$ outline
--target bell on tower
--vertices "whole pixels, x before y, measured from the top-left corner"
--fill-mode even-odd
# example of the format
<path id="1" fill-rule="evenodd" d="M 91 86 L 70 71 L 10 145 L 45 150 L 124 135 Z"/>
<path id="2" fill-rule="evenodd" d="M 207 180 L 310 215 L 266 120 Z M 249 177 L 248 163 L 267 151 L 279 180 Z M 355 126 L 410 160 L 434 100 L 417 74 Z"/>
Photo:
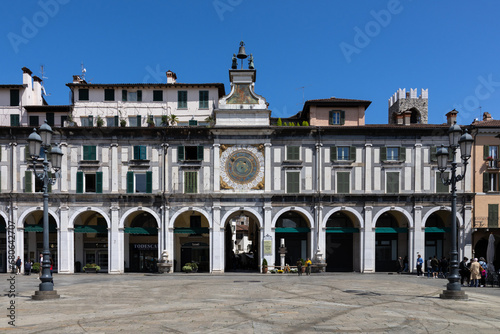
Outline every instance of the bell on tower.
<path id="1" fill-rule="evenodd" d="M 243 60 L 247 58 L 249 56 L 246 53 L 244 45 L 245 45 L 243 41 L 241 41 L 240 44 L 239 50 L 237 56 L 237 58 L 242 60 L 241 65 L 241 69 L 243 69 Z"/>

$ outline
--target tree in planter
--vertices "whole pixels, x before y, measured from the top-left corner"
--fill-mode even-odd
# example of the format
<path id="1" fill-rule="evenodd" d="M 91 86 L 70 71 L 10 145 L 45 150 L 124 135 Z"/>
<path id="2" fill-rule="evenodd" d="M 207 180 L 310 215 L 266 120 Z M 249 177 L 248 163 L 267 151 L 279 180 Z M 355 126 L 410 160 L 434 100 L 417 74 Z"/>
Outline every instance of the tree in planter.
<path id="1" fill-rule="evenodd" d="M 176 125 L 178 122 L 178 117 L 176 115 L 172 114 L 168 116 L 168 120 L 170 125 Z"/>
<path id="2" fill-rule="evenodd" d="M 264 258 L 262 262 L 262 273 L 265 273 L 263 274 L 267 273 L 268 269 L 268 264 L 266 259 Z"/>
<path id="3" fill-rule="evenodd" d="M 277 122 L 277 126 L 283 126 L 283 122 L 282 122 L 281 118 L 278 118 Z"/>
<path id="4" fill-rule="evenodd" d="M 104 125 L 104 121 L 102 117 L 100 116 L 98 116 L 96 122 L 97 127 L 102 127 Z"/>
<path id="5" fill-rule="evenodd" d="M 169 121 L 168 118 L 170 118 L 166 115 L 162 115 L 161 120 L 161 125 L 163 126 L 167 126 L 169 125 Z"/>
<path id="6" fill-rule="evenodd" d="M 125 127 L 126 125 L 126 120 L 122 118 L 120 121 L 120 127 Z"/>

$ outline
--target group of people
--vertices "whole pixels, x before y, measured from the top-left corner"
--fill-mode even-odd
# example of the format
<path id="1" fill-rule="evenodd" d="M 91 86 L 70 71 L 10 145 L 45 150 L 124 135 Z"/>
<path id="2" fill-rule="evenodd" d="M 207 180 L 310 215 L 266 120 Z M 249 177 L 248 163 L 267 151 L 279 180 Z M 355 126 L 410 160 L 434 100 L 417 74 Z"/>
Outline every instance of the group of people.
<path id="1" fill-rule="evenodd" d="M 31 275 L 32 267 L 33 267 L 33 263 L 30 258 L 29 260 L 24 263 L 24 274 L 27 275 Z M 19 255 L 15 263 L 16 269 L 16 275 L 20 274 L 21 272 L 22 261 Z M 40 279 L 42 272 L 41 265 L 42 267 L 43 258 L 43 254 L 40 254 L 40 264 L 38 272 L 39 274 L 37 278 L 38 279 Z M 50 259 L 50 269 L 51 275 L 53 272 L 53 261 L 51 257 Z"/>
<path id="2" fill-rule="evenodd" d="M 476 258 L 470 259 L 470 263 L 468 258 L 465 256 L 459 265 L 459 273 L 461 277 L 461 282 L 462 286 L 480 287 L 484 287 L 486 282 L 488 264 L 483 257 L 480 257 L 479 260 Z"/>
<path id="3" fill-rule="evenodd" d="M 429 278 L 433 277 L 434 278 L 438 278 L 440 277 L 445 278 L 448 276 L 448 272 L 449 262 L 447 258 L 443 256 L 439 261 L 436 256 L 433 257 L 429 257 L 425 264 L 426 264 L 427 277 Z M 416 265 L 417 269 L 417 276 L 423 276 L 424 260 L 419 253 L 417 256 L 417 261 Z"/>
<path id="4" fill-rule="evenodd" d="M 311 271 L 312 262 L 308 257 L 304 264 L 305 268 L 306 275 L 310 275 Z M 297 260 L 297 267 L 298 275 L 301 276 L 302 274 L 302 259 L 298 259 L 300 260 Z"/>

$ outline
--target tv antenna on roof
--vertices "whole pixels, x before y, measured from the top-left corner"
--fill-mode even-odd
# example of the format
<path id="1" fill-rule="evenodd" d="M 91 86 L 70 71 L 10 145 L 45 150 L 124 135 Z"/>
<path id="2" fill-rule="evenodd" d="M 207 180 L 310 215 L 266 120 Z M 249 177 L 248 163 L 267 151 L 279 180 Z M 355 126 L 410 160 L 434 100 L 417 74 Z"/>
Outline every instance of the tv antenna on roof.
<path id="1" fill-rule="evenodd" d="M 297 90 L 301 89 L 302 91 L 302 106 L 305 102 L 305 88 L 311 85 L 306 85 L 308 86 L 304 86 L 296 88 L 296 90 Z M 296 104 L 299 105 L 299 103 Z"/>
<path id="2" fill-rule="evenodd" d="M 83 80 L 85 80 L 85 76 L 86 70 L 84 66 L 84 64 L 82 61 L 81 66 L 81 73 L 82 71 L 81 78 Z"/>
<path id="3" fill-rule="evenodd" d="M 45 76 L 44 66 L 43 63 L 40 67 L 40 71 L 42 82 L 43 82 L 44 79 L 48 79 L 49 78 Z M 47 94 L 45 89 L 42 83 L 41 87 L 41 88 L 43 95 L 48 96 L 50 96 L 50 94 Z"/>

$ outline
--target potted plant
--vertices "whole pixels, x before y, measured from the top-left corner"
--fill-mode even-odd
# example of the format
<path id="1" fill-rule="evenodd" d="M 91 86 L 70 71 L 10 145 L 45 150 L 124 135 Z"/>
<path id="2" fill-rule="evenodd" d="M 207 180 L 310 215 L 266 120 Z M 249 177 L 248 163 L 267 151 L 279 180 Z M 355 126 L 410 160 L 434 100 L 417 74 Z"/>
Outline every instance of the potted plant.
<path id="1" fill-rule="evenodd" d="M 187 263 L 182 267 L 182 271 L 186 273 L 189 273 L 193 271 L 191 264 L 192 263 Z"/>
<path id="2" fill-rule="evenodd" d="M 125 127 L 126 125 L 126 120 L 122 118 L 120 121 L 120 127 Z"/>
<path id="3" fill-rule="evenodd" d="M 96 121 L 97 127 L 102 127 L 104 125 L 104 121 L 102 117 L 100 116 L 98 116 Z"/>
<path id="4" fill-rule="evenodd" d="M 306 268 L 305 265 L 305 261 L 302 257 L 300 260 L 302 264 L 301 269 L 302 273 L 305 273 Z"/>
<path id="5" fill-rule="evenodd" d="M 154 121 L 152 116 L 148 117 L 147 121 L 148 127 L 154 127 L 155 125 Z"/>
<path id="6" fill-rule="evenodd" d="M 262 262 L 262 273 L 265 274 L 267 273 L 268 269 L 268 264 L 266 259 L 264 258 Z"/>
<path id="7" fill-rule="evenodd" d="M 83 268 L 86 273 L 97 273 L 101 269 L 100 266 L 99 266 L 94 263 L 87 263 Z"/>

